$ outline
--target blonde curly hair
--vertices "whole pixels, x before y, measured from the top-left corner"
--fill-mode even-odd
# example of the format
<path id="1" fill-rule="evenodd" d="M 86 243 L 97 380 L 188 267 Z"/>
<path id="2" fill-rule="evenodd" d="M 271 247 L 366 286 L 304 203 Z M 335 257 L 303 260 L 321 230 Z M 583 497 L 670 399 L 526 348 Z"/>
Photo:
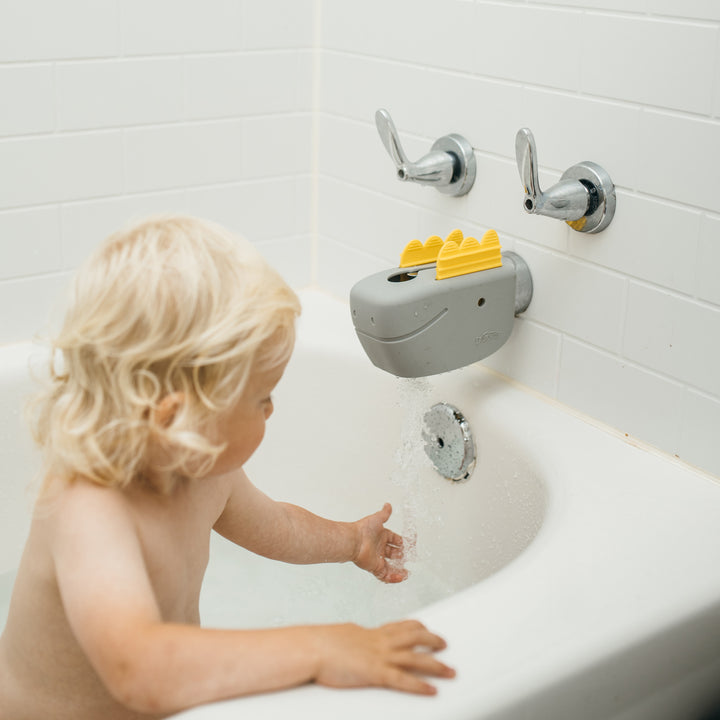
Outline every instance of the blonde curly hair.
<path id="1" fill-rule="evenodd" d="M 31 411 L 34 436 L 45 452 L 45 490 L 53 478 L 71 480 L 80 477 L 108 487 L 125 487 L 134 481 L 144 481 L 162 492 L 170 492 L 177 477 L 195 477 L 208 473 L 223 447 L 210 441 L 212 420 L 239 400 L 252 370 L 265 371 L 286 361 L 293 350 L 295 320 L 301 309 L 296 295 L 248 242 L 233 236 L 218 225 L 190 217 L 168 216 L 149 219 L 109 237 L 91 256 L 76 275 L 64 324 L 53 344 L 49 387 L 36 400 Z M 159 422 L 155 411 L 164 397 L 181 392 L 184 402 L 169 422 Z M 158 445 L 167 449 L 162 468 L 150 467 L 151 448 Z"/>

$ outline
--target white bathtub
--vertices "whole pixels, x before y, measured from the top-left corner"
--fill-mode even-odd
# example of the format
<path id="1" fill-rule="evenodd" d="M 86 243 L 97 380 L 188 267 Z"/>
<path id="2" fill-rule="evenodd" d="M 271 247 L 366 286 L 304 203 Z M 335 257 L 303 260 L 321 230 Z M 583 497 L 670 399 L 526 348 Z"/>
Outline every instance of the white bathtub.
<path id="1" fill-rule="evenodd" d="M 355 338 L 346 306 L 315 293 L 306 293 L 296 355 L 275 394 L 276 408 L 266 440 L 248 466 L 249 475 L 267 493 L 339 519 L 355 519 L 391 500 L 396 510 L 390 525 L 418 532 L 410 580 L 398 586 L 384 586 L 352 566 L 289 566 L 254 557 L 216 537 L 202 599 L 203 624 L 246 627 L 353 620 L 370 625 L 412 614 L 449 641 L 443 658 L 459 671 L 456 680 L 438 682 L 438 697 L 421 698 L 380 690 L 336 691 L 313 686 L 208 705 L 180 714 L 184 720 L 229 720 L 233 718 L 375 718 L 531 720 L 694 720 L 720 702 L 720 486 L 716 480 L 655 451 L 649 450 L 475 366 L 434 379 L 425 394 L 371 366 Z M 35 462 L 19 424 L 18 405 L 27 387 L 24 368 L 28 345 L 0 349 L 3 393 L 0 408 L 0 590 L 9 584 L 27 526 L 28 498 L 22 489 Z M 416 414 L 438 401 L 449 401 L 468 416 L 478 449 L 478 464 L 467 483 L 451 483 L 435 473 L 417 450 L 407 472 L 395 460 L 411 404 Z"/>

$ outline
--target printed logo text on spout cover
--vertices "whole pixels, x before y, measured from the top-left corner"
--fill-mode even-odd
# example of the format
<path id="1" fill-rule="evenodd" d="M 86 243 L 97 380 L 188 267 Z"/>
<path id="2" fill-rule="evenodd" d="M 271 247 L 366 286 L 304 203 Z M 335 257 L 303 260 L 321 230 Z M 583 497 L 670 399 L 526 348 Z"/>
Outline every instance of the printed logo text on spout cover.
<path id="1" fill-rule="evenodd" d="M 501 335 L 500 331 L 490 330 L 485 332 L 480 336 L 475 338 L 475 344 L 483 344 L 492 341 Z"/>

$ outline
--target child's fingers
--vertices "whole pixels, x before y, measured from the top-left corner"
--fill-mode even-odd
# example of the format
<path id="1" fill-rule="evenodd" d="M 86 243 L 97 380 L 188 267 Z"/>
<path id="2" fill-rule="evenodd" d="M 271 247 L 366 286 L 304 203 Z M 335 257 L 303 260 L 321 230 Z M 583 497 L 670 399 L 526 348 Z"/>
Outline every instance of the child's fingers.
<path id="1" fill-rule="evenodd" d="M 372 571 L 374 576 L 379 580 L 386 583 L 396 583 L 405 580 L 408 576 L 408 571 L 401 567 L 396 567 L 383 560 L 383 562 L 376 569 Z"/>
<path id="2" fill-rule="evenodd" d="M 419 647 L 423 647 L 429 650 L 434 651 L 445 649 L 447 645 L 444 639 L 434 633 L 430 632 L 423 624 L 415 620 L 406 620 L 395 623 L 391 623 L 382 627 L 381 629 L 387 631 L 393 645 L 397 649 Z"/>
<path id="3" fill-rule="evenodd" d="M 382 577 L 377 577 L 383 582 L 389 584 L 394 584 L 406 580 L 409 574 L 407 570 L 399 568 L 392 568 L 388 567 Z"/>
<path id="4" fill-rule="evenodd" d="M 420 673 L 424 675 L 439 677 L 450 678 L 455 676 L 455 671 L 450 667 L 440 661 L 431 654 L 422 652 L 416 652 L 411 650 L 407 650 L 393 654 L 392 659 L 393 664 L 406 670 Z"/>
<path id="5" fill-rule="evenodd" d="M 444 641 L 426 629 L 420 622 L 411 620 L 388 624 L 375 629 L 367 629 L 352 624 L 320 627 L 318 631 L 321 640 L 318 667 L 315 677 L 316 682 L 333 687 L 356 687 L 381 686 L 406 692 L 427 695 L 434 695 L 437 691 L 424 677 L 452 678 L 455 674 L 451 668 L 433 657 L 432 650 L 445 647 Z"/>
<path id="6" fill-rule="evenodd" d="M 428 683 L 421 678 L 409 672 L 396 668 L 387 668 L 380 684 L 387 688 L 415 694 L 428 695 L 435 695 L 438 691 L 434 686 Z"/>
<path id="7" fill-rule="evenodd" d="M 408 573 L 401 568 L 393 567 L 387 561 L 397 561 L 393 564 L 400 565 L 405 555 L 404 547 L 405 543 L 402 536 L 384 527 L 384 523 L 388 520 L 392 512 L 392 506 L 386 502 L 382 509 L 358 522 L 361 535 L 361 542 L 354 560 L 355 564 L 371 573 L 384 583 L 398 583 L 408 578 Z"/>

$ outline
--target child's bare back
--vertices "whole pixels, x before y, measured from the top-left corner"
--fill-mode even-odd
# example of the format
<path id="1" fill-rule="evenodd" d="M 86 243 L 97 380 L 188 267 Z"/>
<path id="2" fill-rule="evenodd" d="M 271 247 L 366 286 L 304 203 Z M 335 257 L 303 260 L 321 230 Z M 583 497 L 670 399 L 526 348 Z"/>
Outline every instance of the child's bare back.
<path id="1" fill-rule="evenodd" d="M 280 380 L 293 349 L 297 297 L 251 249 L 216 226 L 185 217 L 152 220 L 109 239 L 76 278 L 75 296 L 56 346 L 63 354 L 63 371 L 51 370 L 52 383 L 36 411 L 35 434 L 45 453 L 47 471 L 13 593 L 6 628 L 0 640 L 0 718 L 11 720 L 124 720 L 165 716 L 202 703 L 313 682 L 335 687 L 382 686 L 426 695 L 436 691 L 422 676 L 452 677 L 455 673 L 433 655 L 445 642 L 414 620 L 368 629 L 351 624 L 254 630 L 201 629 L 198 602 L 213 529 L 240 546 L 268 558 L 291 563 L 352 562 L 387 583 L 404 581 L 402 538 L 384 526 L 393 511 L 389 505 L 354 522 L 336 522 L 266 496 L 249 481 L 242 468 L 260 444 L 273 409 L 271 392 Z"/>
<path id="2" fill-rule="evenodd" d="M 199 593 L 207 561 L 210 531 L 222 512 L 228 495 L 229 477 L 205 483 L 186 482 L 170 496 L 141 490 L 126 491 L 98 488 L 85 482 L 76 483 L 38 507 L 19 570 L 6 630 L 0 641 L 0 716 L 15 720 L 46 718 L 75 720 L 103 718 L 109 720 L 149 717 L 129 709 L 110 694 L 78 643 L 75 632 L 62 604 L 55 564 L 96 581 L 78 589 L 86 595 L 86 603 L 97 610 L 97 622 L 113 623 L 116 603 L 122 603 L 123 596 L 147 589 L 124 585 L 132 579 L 123 572 L 123 556 L 140 552 L 160 617 L 166 622 L 199 624 Z"/>

